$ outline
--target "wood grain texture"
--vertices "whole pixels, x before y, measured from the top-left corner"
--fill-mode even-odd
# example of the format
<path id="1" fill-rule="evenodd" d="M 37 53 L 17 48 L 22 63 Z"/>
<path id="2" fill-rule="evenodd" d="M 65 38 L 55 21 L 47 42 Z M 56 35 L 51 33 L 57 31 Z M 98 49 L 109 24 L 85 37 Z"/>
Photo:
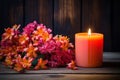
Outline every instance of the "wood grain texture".
<path id="1" fill-rule="evenodd" d="M 16 74 L 12 75 L 8 74 L 9 75 L 0 75 L 0 80 L 27 80 L 25 79 L 30 80 L 120 80 L 120 76 L 119 78 L 120 75 L 118 74 L 114 75 L 110 74 L 105 75 L 103 74 L 23 74 L 19 75 L 21 74 L 14 75 Z"/>
<path id="2" fill-rule="evenodd" d="M 104 61 L 104 65 L 102 67 L 96 68 L 83 68 L 79 67 L 78 70 L 72 70 L 65 68 L 53 68 L 46 70 L 29 70 L 24 73 L 19 73 L 15 71 L 12 69 L 10 69 L 0 64 L 0 80 L 22 80 L 20 79 L 25 80 L 40 80 L 38 79 L 45 80 L 54 80 L 52 79 L 57 80 L 82 80 L 80 79 L 85 80 L 116 80 L 114 79 L 119 80 L 120 78 L 120 54 L 115 52 L 104 52 L 103 57 Z M 108 63 L 110 64 L 107 64 Z"/>
<path id="3" fill-rule="evenodd" d="M 39 7 L 38 5 L 39 9 L 38 7 L 39 17 L 40 22 L 44 24 L 48 27 L 52 29 L 53 29 L 53 27 L 54 23 L 53 25 L 54 19 L 54 11 L 53 13 L 54 7 L 54 0 L 39 0 L 38 3 Z"/>
<path id="4" fill-rule="evenodd" d="M 81 19 L 80 15 L 81 5 L 81 0 L 68 0 L 70 1 L 66 0 L 54 0 L 54 30 L 55 34 L 59 34 L 66 35 L 69 37 L 70 37 L 71 41 L 74 42 L 74 35 L 76 32 L 80 32 L 80 25 L 81 27 L 80 21 L 81 23 L 80 19 L 81 21 L 80 17 Z"/>
<path id="5" fill-rule="evenodd" d="M 51 0 L 25 0 L 25 24 L 26 24 L 35 20 L 39 23 L 43 23 L 44 24 L 50 28 L 52 28 L 53 21 L 52 23 L 53 17 L 53 1 Z"/>
<path id="6" fill-rule="evenodd" d="M 39 18 L 38 7 L 38 0 L 24 0 L 24 19 L 25 25 L 29 23 L 34 21 L 35 20 L 39 22 Z"/>
<path id="7" fill-rule="evenodd" d="M 110 43 L 112 42 L 111 37 L 112 37 L 111 34 L 111 20 L 110 22 L 111 18 L 111 10 L 110 5 L 111 7 L 111 1 L 106 0 L 102 1 L 104 0 L 83 0 L 82 5 L 83 6 L 82 11 L 82 30 L 87 32 L 88 28 L 91 28 L 92 29 L 92 33 L 93 32 L 103 33 L 104 35 L 104 50 L 106 51 L 110 51 L 111 49 L 112 44 Z"/>
<path id="8" fill-rule="evenodd" d="M 82 32 L 87 32 L 88 28 L 91 27 L 92 31 L 92 32 L 96 32 L 103 33 L 104 35 L 104 51 L 120 51 L 119 44 L 120 46 L 120 32 L 119 34 L 120 26 L 119 28 L 120 24 L 120 17 L 119 15 L 120 11 L 120 7 L 119 5 L 120 1 L 118 0 L 11 0 L 0 0 L 0 27 L 1 31 L 0 32 L 0 36 L 3 32 L 5 27 L 6 28 L 9 27 L 15 24 L 20 24 L 23 26 L 35 20 L 39 23 L 42 23 L 53 30 L 53 34 L 60 34 L 68 36 L 73 44 L 74 42 L 74 37 L 75 33 Z"/>
<path id="9" fill-rule="evenodd" d="M 23 0 L 13 0 L 8 2 L 9 4 L 9 13 L 10 25 L 19 24 L 23 24 Z"/>

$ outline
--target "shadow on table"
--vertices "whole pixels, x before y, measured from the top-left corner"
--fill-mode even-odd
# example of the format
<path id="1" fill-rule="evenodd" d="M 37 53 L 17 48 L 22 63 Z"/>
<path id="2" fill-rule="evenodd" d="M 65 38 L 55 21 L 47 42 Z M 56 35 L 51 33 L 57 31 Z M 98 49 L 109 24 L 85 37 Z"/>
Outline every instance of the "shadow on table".
<path id="1" fill-rule="evenodd" d="M 113 67 L 117 68 L 120 68 L 120 62 L 103 62 L 103 67 L 108 67 L 115 68 Z"/>

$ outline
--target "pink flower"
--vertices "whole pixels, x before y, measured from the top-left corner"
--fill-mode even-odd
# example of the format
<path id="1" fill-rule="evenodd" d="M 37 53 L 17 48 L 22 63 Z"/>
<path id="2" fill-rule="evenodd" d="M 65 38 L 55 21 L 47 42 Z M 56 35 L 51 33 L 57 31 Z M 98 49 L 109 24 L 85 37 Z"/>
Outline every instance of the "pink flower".
<path id="1" fill-rule="evenodd" d="M 52 40 L 45 42 L 45 43 L 40 46 L 39 45 L 39 50 L 41 53 L 42 54 L 55 52 L 53 51 L 55 50 L 57 46 L 54 40 Z"/>
<path id="2" fill-rule="evenodd" d="M 11 43 L 14 43 L 10 40 L 5 40 L 7 41 L 1 41 L 1 45 L 3 48 L 6 47 L 14 45 Z"/>
<path id="3" fill-rule="evenodd" d="M 56 43 L 59 44 L 60 44 L 60 48 L 64 50 L 68 50 L 68 48 L 72 47 L 73 49 L 73 45 L 70 43 L 69 42 L 69 38 L 67 36 L 57 35 L 52 39 L 55 39 Z"/>
<path id="4" fill-rule="evenodd" d="M 69 63 L 70 63 L 71 60 L 74 60 L 74 55 L 73 57 L 74 53 L 69 53 L 69 51 L 57 50 L 52 54 L 51 55 L 48 61 L 50 62 L 48 62 L 50 67 L 58 67 L 65 66 Z"/>
<path id="5" fill-rule="evenodd" d="M 29 23 L 27 26 L 26 25 L 24 29 L 23 27 L 23 33 L 27 34 L 29 37 L 33 31 L 34 31 L 37 26 L 37 22 L 35 20 L 33 23 Z"/>
<path id="6" fill-rule="evenodd" d="M 46 26 L 42 24 L 38 24 L 35 20 L 34 22 L 30 23 L 24 28 L 23 27 L 23 32 L 20 33 L 18 29 L 19 29 L 20 25 L 15 25 L 11 28 L 9 28 L 5 29 L 5 33 L 3 33 L 1 42 L 0 43 L 0 59 L 5 58 L 5 61 L 4 61 L 7 65 L 8 66 L 12 66 L 12 68 L 18 71 L 21 71 L 25 69 L 31 69 L 29 68 L 33 67 L 33 69 L 38 69 L 42 68 L 45 69 L 48 67 L 65 67 L 69 62 L 69 68 L 74 68 L 73 63 L 70 63 L 71 61 L 74 60 L 74 46 L 70 42 L 68 37 L 67 36 L 57 35 L 53 37 L 51 29 L 46 27 Z M 37 61 L 37 64 L 35 60 L 38 60 L 39 58 L 39 61 Z M 34 62 L 35 61 L 35 64 Z"/>

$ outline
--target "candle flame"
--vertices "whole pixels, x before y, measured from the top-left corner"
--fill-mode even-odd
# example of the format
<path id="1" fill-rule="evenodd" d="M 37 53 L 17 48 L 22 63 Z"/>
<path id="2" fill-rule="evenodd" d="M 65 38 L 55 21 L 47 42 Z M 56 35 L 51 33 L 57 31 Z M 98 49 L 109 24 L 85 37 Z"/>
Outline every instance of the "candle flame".
<path id="1" fill-rule="evenodd" d="M 91 34 L 91 29 L 89 28 L 88 32 L 88 36 L 92 35 Z"/>

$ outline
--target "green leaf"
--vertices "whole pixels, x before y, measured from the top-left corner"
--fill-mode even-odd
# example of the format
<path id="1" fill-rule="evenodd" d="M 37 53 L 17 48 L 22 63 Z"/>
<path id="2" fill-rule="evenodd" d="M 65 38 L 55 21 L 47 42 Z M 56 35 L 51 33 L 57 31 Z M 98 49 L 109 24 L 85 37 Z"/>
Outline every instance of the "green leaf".
<path id="1" fill-rule="evenodd" d="M 35 67 L 37 65 L 38 61 L 38 59 L 36 57 L 32 62 L 32 66 Z"/>
<path id="2" fill-rule="evenodd" d="M 39 54 L 37 57 L 38 59 L 42 58 L 43 60 L 44 56 L 43 54 Z"/>
<path id="3" fill-rule="evenodd" d="M 23 58 L 25 56 L 26 52 L 22 52 L 21 57 Z"/>
<path id="4" fill-rule="evenodd" d="M 37 52 L 37 56 L 38 54 L 37 59 L 41 58 L 44 59 L 46 57 L 44 55 L 39 52 Z"/>

